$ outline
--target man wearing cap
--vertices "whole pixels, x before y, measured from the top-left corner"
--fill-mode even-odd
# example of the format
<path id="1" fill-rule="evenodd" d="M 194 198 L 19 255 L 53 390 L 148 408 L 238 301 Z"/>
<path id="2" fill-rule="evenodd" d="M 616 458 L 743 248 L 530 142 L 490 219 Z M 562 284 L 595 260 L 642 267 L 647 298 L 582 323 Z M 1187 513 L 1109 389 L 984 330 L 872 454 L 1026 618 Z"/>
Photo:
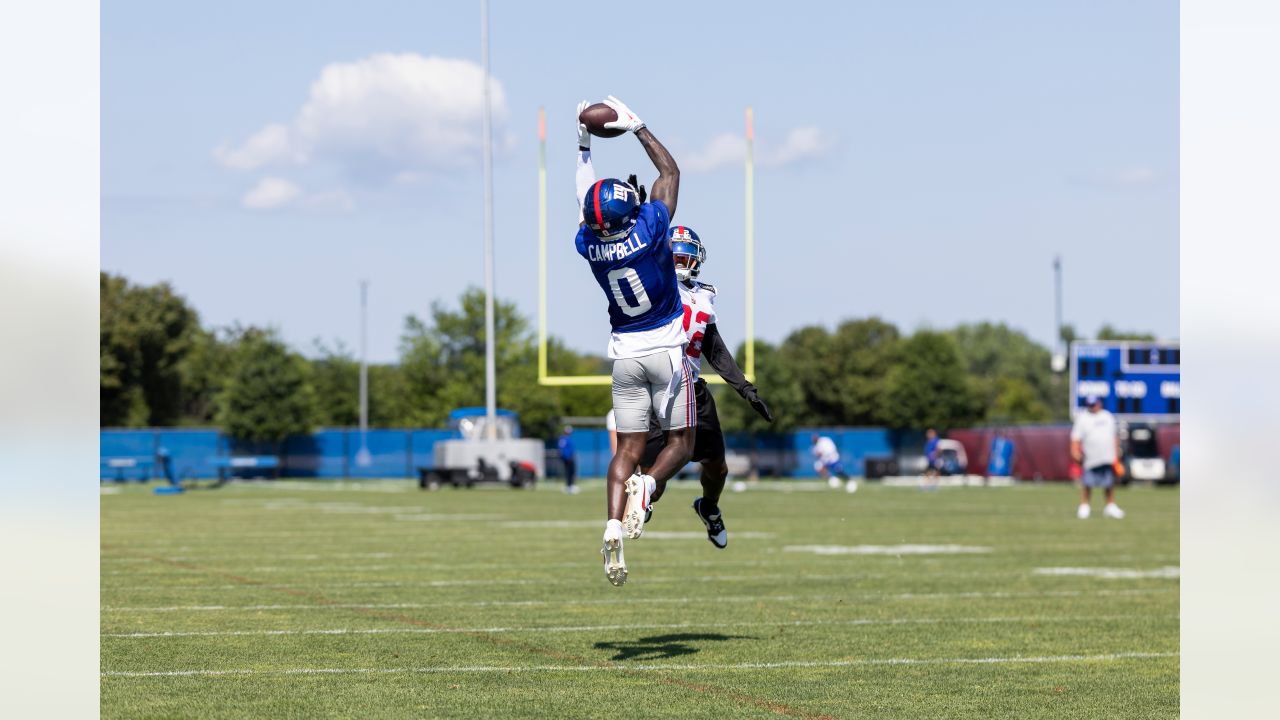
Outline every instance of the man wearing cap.
<path id="1" fill-rule="evenodd" d="M 1119 457 L 1120 452 L 1116 421 L 1113 415 L 1102 407 L 1102 400 L 1096 396 L 1089 396 L 1086 400 L 1088 411 L 1077 414 L 1071 433 L 1071 456 L 1083 469 L 1081 481 L 1082 499 L 1076 516 L 1081 519 L 1089 519 L 1091 511 L 1090 502 L 1092 488 L 1105 488 L 1106 503 L 1103 513 L 1106 518 L 1123 519 L 1124 513 L 1114 502 L 1115 465 Z"/>

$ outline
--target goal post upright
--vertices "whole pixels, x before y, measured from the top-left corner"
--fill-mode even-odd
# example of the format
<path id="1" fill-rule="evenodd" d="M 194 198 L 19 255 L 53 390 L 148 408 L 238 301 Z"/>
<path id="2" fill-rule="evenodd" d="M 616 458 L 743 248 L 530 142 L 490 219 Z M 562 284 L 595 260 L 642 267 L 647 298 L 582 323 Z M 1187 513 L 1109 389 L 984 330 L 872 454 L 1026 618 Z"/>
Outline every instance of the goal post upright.
<path id="1" fill-rule="evenodd" d="M 540 384 L 544 384 L 547 376 L 547 324 L 546 301 L 547 250 L 547 209 L 546 186 L 546 148 L 545 109 L 540 107 L 538 113 L 539 157 L 538 176 L 538 218 L 539 264 L 538 329 L 538 378 Z"/>

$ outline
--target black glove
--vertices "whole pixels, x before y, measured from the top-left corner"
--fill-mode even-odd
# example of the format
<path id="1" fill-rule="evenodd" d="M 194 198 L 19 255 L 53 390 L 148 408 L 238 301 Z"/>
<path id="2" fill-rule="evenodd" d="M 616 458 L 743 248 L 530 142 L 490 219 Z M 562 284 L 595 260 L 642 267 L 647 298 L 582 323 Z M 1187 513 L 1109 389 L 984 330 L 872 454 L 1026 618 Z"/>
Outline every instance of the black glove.
<path id="1" fill-rule="evenodd" d="M 644 204 L 647 199 L 647 195 L 645 187 L 638 183 L 638 179 L 636 174 L 632 174 L 628 176 L 628 183 L 633 187 L 637 189 L 640 204 Z"/>
<path id="2" fill-rule="evenodd" d="M 767 405 L 759 396 L 754 385 L 748 385 L 743 391 L 743 396 L 751 405 L 755 411 L 771 424 L 774 420 L 773 416 Z"/>

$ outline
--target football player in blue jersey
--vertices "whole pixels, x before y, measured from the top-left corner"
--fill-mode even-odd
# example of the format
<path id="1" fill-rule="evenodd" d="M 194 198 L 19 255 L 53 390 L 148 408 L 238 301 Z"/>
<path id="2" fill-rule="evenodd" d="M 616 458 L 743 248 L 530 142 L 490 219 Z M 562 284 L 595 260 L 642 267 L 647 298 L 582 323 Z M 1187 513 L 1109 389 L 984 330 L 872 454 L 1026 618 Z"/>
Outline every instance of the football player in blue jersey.
<path id="1" fill-rule="evenodd" d="M 677 225 L 670 228 L 669 237 L 683 304 L 683 324 L 687 337 L 686 351 L 695 380 L 694 389 L 697 417 L 694 448 L 691 459 L 700 463 L 703 495 L 694 499 L 693 508 L 706 528 L 710 542 L 721 550 L 727 546 L 728 536 L 718 504 L 728 475 L 725 443 L 714 400 L 705 380 L 699 377 L 701 359 L 705 357 L 713 369 L 768 422 L 773 422 L 772 413 L 740 369 L 718 330 L 718 314 L 715 307 L 718 292 L 714 285 L 702 281 L 699 277 L 707 256 L 705 247 L 697 233 L 687 226 Z M 667 441 L 651 415 L 649 432 L 640 467 L 645 468 L 654 463 Z M 650 500 L 657 503 L 664 488 L 659 488 Z"/>
<path id="2" fill-rule="evenodd" d="M 634 133 L 658 171 L 649 202 L 641 202 L 638 188 L 612 177 L 593 182 L 590 152 L 591 136 L 579 121 L 577 189 L 582 221 L 575 243 L 607 299 L 611 331 L 607 355 L 613 360 L 612 395 L 619 447 L 610 464 L 607 479 L 607 519 L 602 548 L 606 577 L 617 587 L 627 581 L 622 539 L 641 537 L 651 495 L 688 461 L 693 448 L 696 417 L 692 387 L 693 377 L 685 350 L 686 337 L 683 327 L 683 308 L 667 233 L 676 208 L 679 185 L 679 168 L 669 152 L 626 105 L 611 95 L 604 101 L 618 116 L 604 128 Z M 646 475 L 635 472 L 645 447 L 650 409 L 656 414 L 668 442 Z"/>

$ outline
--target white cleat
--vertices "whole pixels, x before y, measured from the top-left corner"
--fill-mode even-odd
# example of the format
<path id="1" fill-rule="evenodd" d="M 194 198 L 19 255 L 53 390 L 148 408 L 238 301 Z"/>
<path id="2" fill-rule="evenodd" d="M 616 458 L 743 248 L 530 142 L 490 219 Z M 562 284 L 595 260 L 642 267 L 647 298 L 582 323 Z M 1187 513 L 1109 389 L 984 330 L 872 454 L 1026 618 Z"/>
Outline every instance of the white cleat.
<path id="1" fill-rule="evenodd" d="M 848 493 L 853 493 L 857 492 L 858 488 L 858 484 L 855 479 L 850 479 L 846 484 L 845 488 Z"/>
<path id="2" fill-rule="evenodd" d="M 1082 520 L 1088 519 L 1090 517 L 1091 509 L 1089 504 L 1083 503 L 1079 505 L 1077 513 L 1077 517 Z"/>
<path id="3" fill-rule="evenodd" d="M 835 489 L 839 489 L 841 486 L 841 482 L 839 478 L 831 475 L 828 479 L 828 484 L 830 488 Z"/>
<path id="4" fill-rule="evenodd" d="M 606 528 L 601 552 L 603 556 L 603 565 L 606 576 L 612 585 L 621 586 L 626 583 L 628 573 L 623 552 L 623 540 L 620 526 L 610 523 Z"/>
<path id="5" fill-rule="evenodd" d="M 1123 519 L 1126 513 L 1113 503 L 1109 503 L 1104 507 L 1104 511 L 1103 513 L 1105 517 L 1115 519 Z"/>
<path id="6" fill-rule="evenodd" d="M 645 475 L 634 474 L 626 480 L 625 489 L 627 496 L 622 522 L 623 529 L 627 539 L 638 539 L 642 535 L 649 510 L 652 478 Z"/>

